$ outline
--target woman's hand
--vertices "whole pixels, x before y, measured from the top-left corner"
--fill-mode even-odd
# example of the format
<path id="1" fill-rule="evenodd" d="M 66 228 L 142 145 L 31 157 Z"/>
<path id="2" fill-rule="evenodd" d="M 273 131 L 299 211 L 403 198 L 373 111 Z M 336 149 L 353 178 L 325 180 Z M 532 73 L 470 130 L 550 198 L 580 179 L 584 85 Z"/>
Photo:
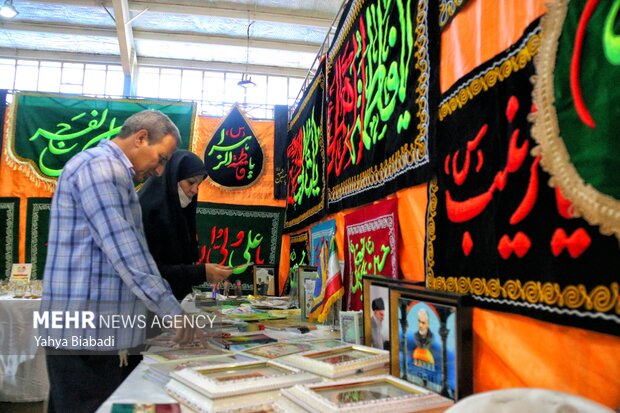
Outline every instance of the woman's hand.
<path id="1" fill-rule="evenodd" d="M 205 265 L 206 273 L 208 282 L 213 284 L 218 283 L 224 280 L 229 277 L 232 273 L 232 269 L 230 267 L 218 264 L 209 263 Z"/>

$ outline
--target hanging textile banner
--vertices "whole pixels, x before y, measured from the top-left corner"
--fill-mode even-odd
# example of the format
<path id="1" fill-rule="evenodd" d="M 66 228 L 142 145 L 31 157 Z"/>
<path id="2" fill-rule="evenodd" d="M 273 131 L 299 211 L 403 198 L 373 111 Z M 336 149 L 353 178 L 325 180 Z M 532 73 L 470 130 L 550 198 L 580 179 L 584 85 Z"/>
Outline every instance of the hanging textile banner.
<path id="1" fill-rule="evenodd" d="M 244 294 L 253 294 L 253 264 L 260 265 L 273 265 L 277 271 L 279 263 L 284 212 L 283 208 L 240 206 L 199 202 L 197 209 L 197 221 L 198 243 L 200 251 L 200 263 L 217 263 L 228 266 L 242 266 L 233 270 L 233 274 L 228 279 L 233 283 L 240 281 Z M 275 279 L 279 277 L 276 272 Z"/>
<path id="2" fill-rule="evenodd" d="M 296 234 L 290 234 L 290 268 L 294 268 L 298 266 L 306 265 L 310 265 L 310 250 L 309 235 L 308 231 L 303 231 Z"/>
<path id="3" fill-rule="evenodd" d="M 327 157 L 328 206 L 331 212 L 361 205 L 384 197 L 400 189 L 427 181 L 432 176 L 431 165 L 434 156 L 435 113 L 439 91 L 438 60 L 440 48 L 438 2 L 433 1 L 371 0 L 353 0 L 341 23 L 328 55 Z"/>
<path id="4" fill-rule="evenodd" d="M 286 149 L 288 142 L 288 105 L 274 105 L 274 138 L 273 147 L 274 193 L 274 199 L 281 200 L 285 200 L 287 191 L 286 166 L 287 161 L 286 154 Z"/>
<path id="5" fill-rule="evenodd" d="M 440 0 L 439 9 L 439 25 L 442 30 L 450 23 L 453 18 L 466 4 L 468 0 Z"/>
<path id="6" fill-rule="evenodd" d="M 18 263 L 19 233 L 19 213 L 20 199 L 12 197 L 2 197 L 0 200 L 0 236 L 2 251 L 0 254 L 0 280 L 4 279 L 9 277 L 13 263 Z"/>
<path id="7" fill-rule="evenodd" d="M 319 263 L 320 253 L 323 243 L 329 243 L 331 239 L 336 233 L 336 223 L 335 219 L 330 219 L 332 220 L 325 221 L 315 225 L 310 228 L 310 265 L 318 267 Z"/>
<path id="8" fill-rule="evenodd" d="M 25 257 L 26 263 L 32 263 L 32 279 L 42 279 L 44 271 L 47 254 L 47 244 L 49 229 L 51 198 L 28 198 L 27 205 L 26 230 L 26 255 Z"/>
<path id="9" fill-rule="evenodd" d="M 552 181 L 574 205 L 576 212 L 593 225 L 599 225 L 603 234 L 614 234 L 620 242 L 620 148 L 617 138 L 617 132 L 620 128 L 620 89 L 612 86 L 620 77 L 620 44 L 618 38 L 618 12 L 620 8 L 620 1 L 596 2 L 592 7 L 585 0 L 568 2 L 564 0 L 554 3 L 542 21 L 545 34 L 542 40 L 540 57 L 535 60 L 538 80 L 534 88 L 534 101 L 538 110 L 534 117 L 533 137 L 540 144 L 542 156 L 541 165 L 551 175 Z"/>
<path id="10" fill-rule="evenodd" d="M 98 144 L 101 140 L 114 138 L 120 130 L 123 123 L 129 116 L 145 109 L 155 109 L 167 114 L 179 129 L 182 139 L 182 148 L 186 149 L 190 146 L 196 113 L 196 104 L 185 102 L 169 102 L 158 100 L 121 100 L 62 95 L 27 93 L 17 93 L 14 99 L 12 110 L 14 116 L 9 132 L 8 158 L 10 167 L 24 171 L 36 185 L 45 185 L 50 191 L 55 188 L 56 181 L 67 161 L 74 155 Z"/>
<path id="11" fill-rule="evenodd" d="M 325 60 L 323 58 L 312 82 L 304 94 L 293 116 L 289 127 L 287 153 L 288 162 L 287 181 L 287 194 L 285 222 L 285 230 L 290 231 L 307 226 L 323 217 L 326 211 L 325 151 L 323 112 L 325 77 L 324 71 Z"/>
<path id="12" fill-rule="evenodd" d="M 399 236 L 397 200 L 396 198 L 367 206 L 344 216 L 345 223 L 344 238 L 346 247 L 344 281 L 346 302 L 344 307 L 351 311 L 358 311 L 363 309 L 362 284 L 362 276 L 367 275 L 379 275 L 394 279 L 399 278 L 398 255 L 398 240 Z"/>
<path id="13" fill-rule="evenodd" d="M 478 306 L 521 314 L 556 323 L 620 334 L 620 304 L 618 300 L 620 257 L 616 238 L 601 236 L 596 228 L 570 215 L 571 205 L 561 194 L 546 185 L 548 177 L 540 167 L 540 155 L 533 147 L 528 116 L 537 109 L 532 105 L 533 58 L 539 51 L 541 32 L 540 19 L 533 22 L 515 44 L 459 80 L 443 97 L 439 110 L 437 180 L 429 186 L 429 207 L 427 215 L 426 271 L 428 288 L 472 295 Z"/>
<path id="14" fill-rule="evenodd" d="M 264 158 L 263 149 L 247 118 L 238 105 L 234 105 L 215 132 L 206 147 L 204 155 L 204 162 L 208 172 L 208 179 L 217 185 L 231 189 L 238 189 L 250 186 L 257 182 L 263 171 L 264 165 Z"/>

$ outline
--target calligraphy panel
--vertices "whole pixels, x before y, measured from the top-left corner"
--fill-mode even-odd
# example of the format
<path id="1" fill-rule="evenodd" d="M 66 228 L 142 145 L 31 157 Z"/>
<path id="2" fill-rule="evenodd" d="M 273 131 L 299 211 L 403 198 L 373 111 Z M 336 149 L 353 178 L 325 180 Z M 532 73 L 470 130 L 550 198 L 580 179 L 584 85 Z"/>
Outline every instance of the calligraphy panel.
<path id="1" fill-rule="evenodd" d="M 8 152 L 10 163 L 13 167 L 25 168 L 36 183 L 42 183 L 52 189 L 65 164 L 73 155 L 96 145 L 103 139 L 110 139 L 116 136 L 125 120 L 133 114 L 146 109 L 155 109 L 167 114 L 179 129 L 182 139 L 182 148 L 187 149 L 190 144 L 196 112 L 196 104 L 189 102 L 170 102 L 155 100 L 106 99 L 77 96 L 29 93 L 18 93 L 14 100 L 14 121 L 11 127 L 12 132 Z"/>
<path id="2" fill-rule="evenodd" d="M 319 257 L 321 248 L 324 242 L 329 244 L 332 237 L 336 236 L 336 222 L 334 218 L 315 225 L 310 228 L 310 265 L 317 267 L 319 266 Z"/>
<path id="3" fill-rule="evenodd" d="M 533 60 L 538 53 L 541 39 L 540 20 L 535 20 L 517 42 L 458 81 L 442 98 L 439 112 L 437 181 L 429 186 L 429 198 L 426 252 L 427 287 L 434 289 L 472 295 L 478 306 L 527 315 L 551 322 L 620 334 L 620 304 L 618 300 L 620 259 L 617 239 L 600 235 L 597 229 L 570 214 L 571 205 L 560 192 L 546 185 L 549 176 L 540 168 L 541 157 L 530 135 L 530 114 L 536 110 L 532 103 Z"/>
<path id="4" fill-rule="evenodd" d="M 51 202 L 52 198 L 28 198 L 27 203 L 26 232 L 26 252 L 25 259 L 27 263 L 32 263 L 32 279 L 42 279 L 44 271 L 47 254 L 47 242 L 49 230 L 49 226 Z"/>
<path id="5" fill-rule="evenodd" d="M 197 229 L 201 263 L 217 263 L 229 266 L 236 266 L 248 263 L 253 263 L 259 265 L 271 265 L 278 269 L 279 263 L 281 242 L 284 214 L 284 208 L 267 207 L 241 206 L 198 202 L 197 212 Z M 254 290 L 252 265 L 233 270 L 233 274 L 228 278 L 232 282 L 241 281 L 244 294 L 252 294 Z"/>
<path id="6" fill-rule="evenodd" d="M 617 140 L 617 135 L 620 128 L 620 88 L 611 86 L 620 78 L 620 44 L 618 12 L 620 8 L 620 0 L 604 2 L 569 1 L 563 0 L 554 3 L 542 21 L 543 29 L 547 34 L 542 41 L 540 58 L 535 62 L 539 81 L 534 88 L 534 99 L 539 111 L 534 118 L 533 137 L 540 145 L 543 158 L 542 166 L 552 177 L 553 184 L 561 188 L 566 198 L 573 202 L 575 213 L 581 215 L 592 225 L 599 225 L 604 234 L 614 233 L 620 242 L 620 146 Z"/>
<path id="7" fill-rule="evenodd" d="M 20 198 L 4 197 L 0 199 L 0 240 L 2 240 L 0 258 L 0 279 L 8 278 L 11 272 L 12 264 L 18 262 L 19 234 L 19 212 Z"/>
<path id="8" fill-rule="evenodd" d="M 306 226 L 320 219 L 326 213 L 325 152 L 323 110 L 325 76 L 324 71 L 325 61 L 323 59 L 312 82 L 305 92 L 290 122 L 288 136 L 287 156 L 288 160 L 287 181 L 287 196 L 285 222 L 285 230 L 290 231 Z"/>
<path id="9" fill-rule="evenodd" d="M 328 56 L 327 159 L 328 205 L 331 212 L 367 203 L 384 197 L 400 189 L 428 181 L 432 175 L 431 164 L 434 157 L 435 109 L 439 93 L 439 46 L 438 1 L 372 0 L 353 0 L 341 23 Z"/>
<path id="10" fill-rule="evenodd" d="M 300 266 L 310 265 L 310 248 L 309 235 L 308 231 L 303 231 L 296 234 L 290 234 L 290 268 L 294 268 Z"/>
<path id="11" fill-rule="evenodd" d="M 344 306 L 349 310 L 356 311 L 363 310 L 362 279 L 363 275 L 379 275 L 394 279 L 399 278 L 398 255 L 398 222 L 397 199 L 392 199 L 363 207 L 345 216 L 344 240 L 346 245 L 344 280 L 346 301 Z"/>
<path id="12" fill-rule="evenodd" d="M 234 189 L 244 188 L 256 183 L 263 171 L 264 163 L 264 157 L 263 150 L 248 120 L 236 104 L 224 119 L 211 138 L 205 150 L 204 162 L 208 172 L 208 179 L 223 187 Z"/>

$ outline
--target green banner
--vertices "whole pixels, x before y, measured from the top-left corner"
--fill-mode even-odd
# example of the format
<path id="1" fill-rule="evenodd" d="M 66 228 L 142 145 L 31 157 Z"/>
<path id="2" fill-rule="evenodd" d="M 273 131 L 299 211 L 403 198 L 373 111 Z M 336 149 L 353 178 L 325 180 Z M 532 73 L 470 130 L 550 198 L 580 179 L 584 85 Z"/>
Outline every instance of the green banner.
<path id="1" fill-rule="evenodd" d="M 200 250 L 200 263 L 217 263 L 229 266 L 249 265 L 235 269 L 229 279 L 234 285 L 239 279 L 244 294 L 253 294 L 253 264 L 262 265 L 271 265 L 277 269 L 279 265 L 280 252 L 284 215 L 284 208 L 227 205 L 199 202 L 196 214 L 197 222 L 198 242 Z"/>
<path id="2" fill-rule="evenodd" d="M 179 129 L 182 139 L 182 149 L 190 148 L 196 111 L 196 104 L 192 102 L 170 102 L 158 100 L 100 99 L 82 96 L 46 95 L 31 93 L 20 93 L 16 97 L 14 126 L 10 147 L 11 153 L 17 162 L 30 164 L 37 176 L 45 181 L 57 178 L 65 164 L 71 157 L 80 152 L 96 145 L 103 139 L 111 139 L 119 132 L 124 121 L 133 114 L 146 109 L 157 109 L 169 116 Z"/>
<path id="3" fill-rule="evenodd" d="M 28 198 L 27 209 L 26 240 L 26 254 L 25 261 L 32 264 L 32 279 L 42 279 L 44 270 L 47 253 L 47 243 L 49 228 L 51 202 L 51 198 Z"/>
<path id="4" fill-rule="evenodd" d="M 0 240 L 2 240 L 1 247 L 2 253 L 0 253 L 0 267 L 3 271 L 0 274 L 0 279 L 8 279 L 11 270 L 12 264 L 18 262 L 19 222 L 19 206 L 20 198 L 0 198 Z"/>

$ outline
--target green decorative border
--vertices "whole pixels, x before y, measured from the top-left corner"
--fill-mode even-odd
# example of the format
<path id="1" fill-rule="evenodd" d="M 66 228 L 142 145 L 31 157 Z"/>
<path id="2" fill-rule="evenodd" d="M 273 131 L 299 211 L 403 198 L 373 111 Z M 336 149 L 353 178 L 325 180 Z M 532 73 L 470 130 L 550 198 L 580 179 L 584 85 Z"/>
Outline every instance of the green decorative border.
<path id="1" fill-rule="evenodd" d="M 32 265 L 32 276 L 38 278 L 42 278 L 43 274 L 39 276 L 38 261 L 38 245 L 37 241 L 40 236 L 39 232 L 40 214 L 43 211 L 50 211 L 51 207 L 51 198 L 28 198 L 27 230 L 26 237 L 26 262 L 30 262 Z"/>

